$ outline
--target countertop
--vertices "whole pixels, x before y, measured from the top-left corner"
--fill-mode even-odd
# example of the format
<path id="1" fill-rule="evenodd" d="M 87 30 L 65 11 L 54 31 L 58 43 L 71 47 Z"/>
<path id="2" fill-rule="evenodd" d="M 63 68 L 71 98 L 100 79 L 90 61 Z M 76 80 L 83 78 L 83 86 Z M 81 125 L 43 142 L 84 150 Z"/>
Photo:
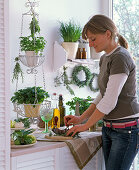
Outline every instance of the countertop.
<path id="1" fill-rule="evenodd" d="M 43 151 L 54 149 L 59 148 L 61 148 L 68 145 L 64 142 L 60 142 L 48 141 L 40 141 L 39 139 L 35 145 L 30 147 L 17 149 L 18 148 L 14 149 L 11 149 L 11 153 L 10 156 L 13 157 L 19 156 L 21 155 L 33 153 Z M 92 134 L 94 136 L 99 135 L 102 133 L 100 132 L 92 132 L 90 133 L 86 132 L 81 132 L 81 133 L 84 137 L 86 134 L 87 133 L 87 138 L 89 134 L 89 136 Z"/>
<path id="2" fill-rule="evenodd" d="M 60 148 L 66 146 L 66 143 L 64 142 L 51 142 L 41 141 L 37 141 L 37 143 L 33 146 L 26 148 L 15 149 L 11 149 L 11 155 L 9 156 L 14 157 L 19 156 L 21 155 L 33 153 L 43 151 L 49 150 L 57 148 Z"/>

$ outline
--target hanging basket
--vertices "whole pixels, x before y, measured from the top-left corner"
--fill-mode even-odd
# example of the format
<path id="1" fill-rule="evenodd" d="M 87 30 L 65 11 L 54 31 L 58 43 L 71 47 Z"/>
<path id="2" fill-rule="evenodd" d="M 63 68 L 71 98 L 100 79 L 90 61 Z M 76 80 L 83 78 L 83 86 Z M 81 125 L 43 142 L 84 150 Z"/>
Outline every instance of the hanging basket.
<path id="1" fill-rule="evenodd" d="M 24 55 L 19 55 L 19 59 L 22 63 L 23 64 L 28 67 L 33 68 L 40 66 L 44 61 L 45 60 L 45 56 L 43 54 L 42 56 L 36 55 L 30 55 L 32 56 Z"/>
<path id="2" fill-rule="evenodd" d="M 30 104 L 24 104 L 25 116 L 28 117 L 38 117 L 40 114 L 40 109 L 41 105 L 40 104 L 36 105 Z"/>
<path id="3" fill-rule="evenodd" d="M 25 56 L 28 67 L 33 67 L 37 66 L 37 65 L 39 61 L 39 57 L 37 56 L 36 55 L 34 51 L 27 51 L 25 52 L 26 56 Z"/>
<path id="4" fill-rule="evenodd" d="M 16 115 L 20 115 L 24 117 L 29 117 L 34 118 L 32 117 L 36 118 L 34 117 L 39 117 L 40 113 L 40 107 L 43 106 L 45 108 L 50 109 L 51 107 L 51 101 L 46 100 L 41 104 L 18 104 L 14 103 L 14 111 L 18 114 Z"/>

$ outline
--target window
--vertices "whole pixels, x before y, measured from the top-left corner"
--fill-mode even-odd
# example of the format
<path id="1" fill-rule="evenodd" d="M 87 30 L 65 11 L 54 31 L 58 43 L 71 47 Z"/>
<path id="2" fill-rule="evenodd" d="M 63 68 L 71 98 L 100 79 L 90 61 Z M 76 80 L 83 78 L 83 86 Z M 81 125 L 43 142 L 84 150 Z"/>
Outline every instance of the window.
<path id="1" fill-rule="evenodd" d="M 135 60 L 136 64 L 137 72 L 137 88 L 138 102 L 139 100 L 139 0 L 113 0 L 113 19 L 116 24 L 118 28 L 120 33 L 125 37 L 129 44 L 129 50 Z M 139 170 L 139 153 L 136 157 L 130 170 Z"/>
<path id="2" fill-rule="evenodd" d="M 139 99 L 139 47 L 138 49 L 139 41 L 139 1 L 137 0 L 113 0 L 113 19 L 119 29 L 119 31 L 127 40 L 129 44 L 129 49 L 136 62 L 137 70 L 137 86 L 138 101 Z"/>

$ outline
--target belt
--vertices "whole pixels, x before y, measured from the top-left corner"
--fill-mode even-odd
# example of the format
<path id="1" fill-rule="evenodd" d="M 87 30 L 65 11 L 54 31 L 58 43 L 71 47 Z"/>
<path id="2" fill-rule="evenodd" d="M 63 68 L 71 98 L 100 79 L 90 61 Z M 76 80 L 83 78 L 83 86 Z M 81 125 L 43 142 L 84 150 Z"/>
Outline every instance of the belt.
<path id="1" fill-rule="evenodd" d="M 133 126 L 137 125 L 137 121 L 138 121 L 139 124 L 139 118 L 136 122 L 136 120 L 134 121 L 126 122 L 122 123 L 118 123 L 108 122 L 104 121 L 104 125 L 105 127 L 116 128 L 124 128 Z"/>
<path id="2" fill-rule="evenodd" d="M 112 120 L 102 119 L 106 122 L 110 122 L 117 123 L 123 123 L 133 121 L 137 121 L 135 120 L 139 119 L 139 117 L 135 117 L 137 118 L 130 118 L 126 119 L 128 118 L 124 119 Z"/>

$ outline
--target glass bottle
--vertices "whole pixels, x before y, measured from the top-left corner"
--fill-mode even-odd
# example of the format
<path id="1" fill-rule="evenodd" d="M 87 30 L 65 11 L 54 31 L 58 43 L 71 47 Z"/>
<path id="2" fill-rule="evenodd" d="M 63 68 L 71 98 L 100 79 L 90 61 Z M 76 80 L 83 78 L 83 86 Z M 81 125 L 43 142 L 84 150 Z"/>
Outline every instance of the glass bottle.
<path id="1" fill-rule="evenodd" d="M 51 124 L 51 128 L 58 127 L 56 128 L 60 128 L 60 110 L 59 112 L 57 101 L 58 103 L 57 99 L 58 101 L 57 94 L 55 93 L 53 93 L 52 97 L 54 108 L 53 112 L 53 116 Z"/>
<path id="2" fill-rule="evenodd" d="M 82 52 L 81 48 L 78 48 L 78 50 L 76 54 L 76 59 L 82 59 Z"/>
<path id="3" fill-rule="evenodd" d="M 64 105 L 63 104 L 63 97 L 61 93 L 59 96 L 59 104 L 60 118 L 60 125 L 62 128 L 65 124 L 64 123 L 65 109 Z"/>
<path id="4" fill-rule="evenodd" d="M 85 48 L 83 48 L 82 55 L 82 59 L 87 59 L 87 53 Z"/>

